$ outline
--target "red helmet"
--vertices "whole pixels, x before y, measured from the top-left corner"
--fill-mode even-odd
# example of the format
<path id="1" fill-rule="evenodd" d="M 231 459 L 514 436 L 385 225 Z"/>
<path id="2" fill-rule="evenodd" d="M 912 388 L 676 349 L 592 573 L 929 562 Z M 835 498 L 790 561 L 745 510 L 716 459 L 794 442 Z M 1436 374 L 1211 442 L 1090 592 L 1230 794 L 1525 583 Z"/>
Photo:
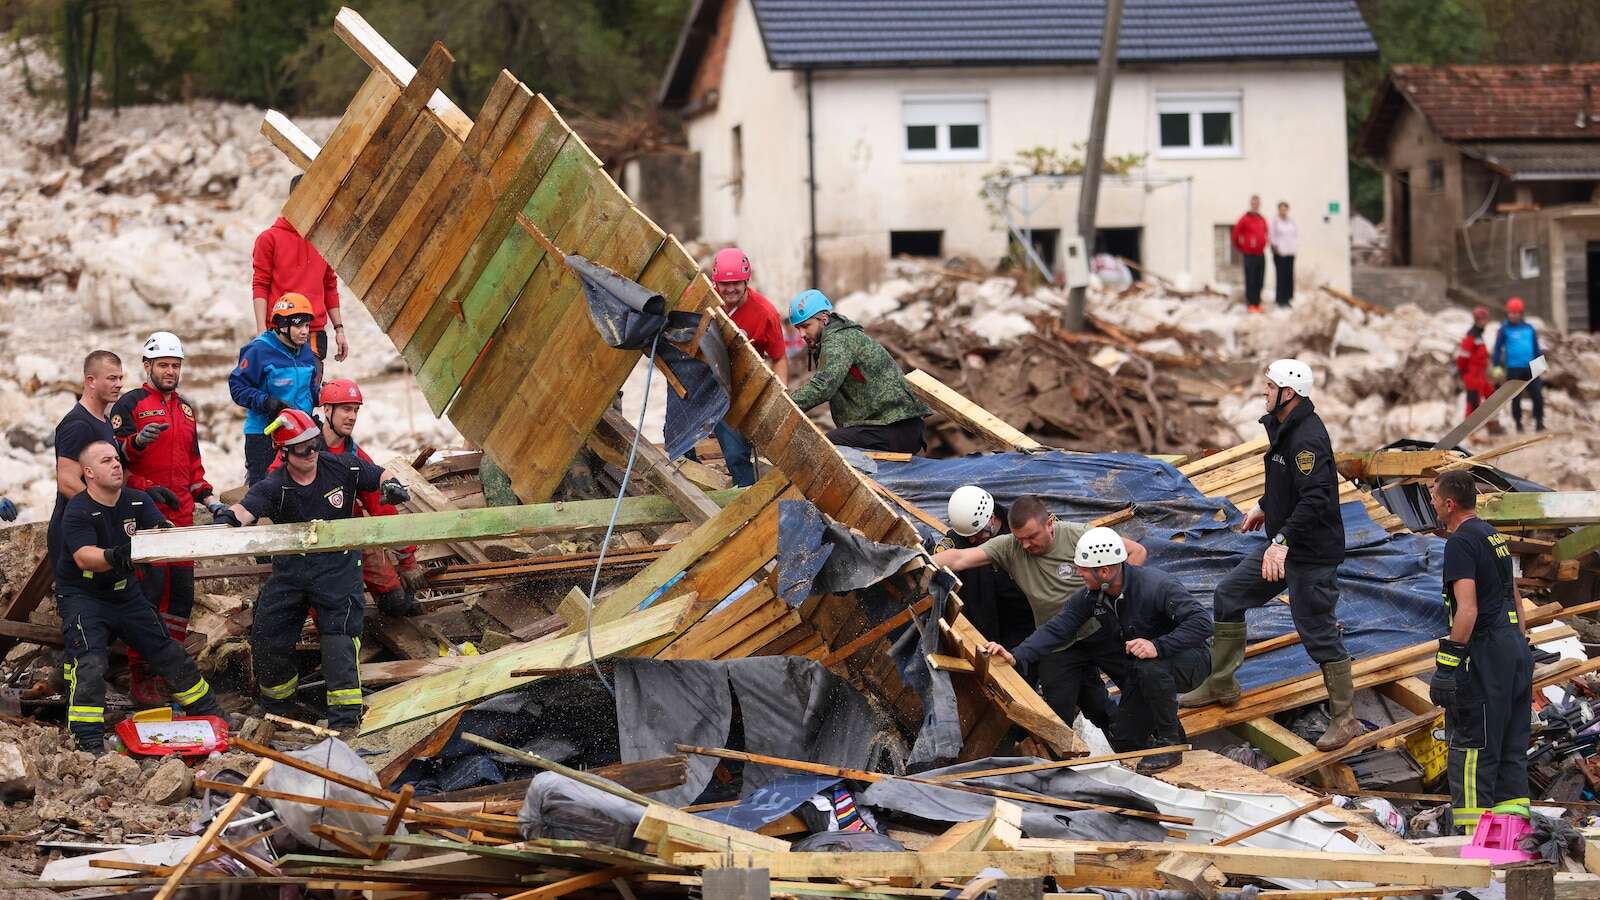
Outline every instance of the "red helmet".
<path id="1" fill-rule="evenodd" d="M 741 250 L 735 247 L 730 247 L 719 251 L 714 257 L 711 274 L 711 281 L 719 283 L 728 282 L 749 281 L 751 274 L 751 266 L 747 255 Z"/>
<path id="2" fill-rule="evenodd" d="M 334 405 L 351 404 L 360 405 L 364 402 L 362 394 L 358 386 L 352 379 L 334 379 L 323 384 L 319 396 L 319 405 Z"/>
<path id="3" fill-rule="evenodd" d="M 1480 323 L 1487 322 L 1490 317 L 1490 312 L 1488 308 L 1484 306 L 1478 306 L 1474 308 L 1472 315 L 1475 321 Z"/>
<path id="4" fill-rule="evenodd" d="M 1513 296 L 1507 302 L 1506 307 L 1506 311 L 1511 314 L 1522 314 L 1525 310 L 1525 302 L 1519 297 Z"/>
<path id="5" fill-rule="evenodd" d="M 314 420 L 306 413 L 297 409 L 287 409 L 282 411 L 274 421 L 266 426 L 264 433 L 271 436 L 275 449 L 279 449 L 313 440 L 321 435 L 320 429 Z"/>

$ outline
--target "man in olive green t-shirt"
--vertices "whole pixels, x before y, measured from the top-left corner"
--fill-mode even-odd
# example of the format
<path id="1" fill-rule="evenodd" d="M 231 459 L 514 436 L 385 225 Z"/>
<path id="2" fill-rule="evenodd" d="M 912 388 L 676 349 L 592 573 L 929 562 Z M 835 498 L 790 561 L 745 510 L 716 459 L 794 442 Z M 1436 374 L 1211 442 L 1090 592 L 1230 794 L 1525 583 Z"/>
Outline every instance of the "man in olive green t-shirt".
<path id="1" fill-rule="evenodd" d="M 1077 542 L 1091 525 L 1057 520 L 1037 495 L 1023 495 L 1011 505 L 1008 518 L 1012 533 L 999 535 L 977 547 L 945 550 L 933 555 L 933 562 L 957 572 L 992 563 L 1006 572 L 1023 592 L 1030 604 L 1037 629 L 1055 615 L 1068 597 L 1084 585 L 1072 564 Z M 1043 698 L 1070 728 L 1080 708 L 1091 722 L 1104 730 L 1110 721 L 1110 701 L 1097 671 L 1083 671 L 1064 660 L 1059 652 L 1040 660 L 1036 674 Z M 1130 564 L 1141 565 L 1147 557 L 1145 547 L 1124 537 Z M 1100 620 L 1092 619 L 1074 640 L 1092 639 Z"/>

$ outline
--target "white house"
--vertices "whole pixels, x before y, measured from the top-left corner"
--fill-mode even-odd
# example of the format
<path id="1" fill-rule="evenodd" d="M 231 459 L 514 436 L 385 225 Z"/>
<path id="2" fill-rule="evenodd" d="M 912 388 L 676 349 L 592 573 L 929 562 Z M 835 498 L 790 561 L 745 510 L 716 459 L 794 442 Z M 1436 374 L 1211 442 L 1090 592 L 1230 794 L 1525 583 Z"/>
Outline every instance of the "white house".
<path id="1" fill-rule="evenodd" d="M 992 265 L 1012 246 L 1006 225 L 980 194 L 986 175 L 1027 148 L 1050 147 L 1077 157 L 1087 136 L 1103 11 L 1100 0 L 896 0 L 697 0 L 683 29 L 659 99 L 685 116 L 690 149 L 699 155 L 702 239 L 715 245 L 738 244 L 752 256 L 757 286 L 780 300 L 813 283 L 831 292 L 861 287 L 874 278 L 889 255 L 966 256 Z M 1350 287 L 1343 59 L 1373 55 L 1376 46 L 1353 0 L 1127 0 L 1107 137 L 1107 156 L 1145 155 L 1132 178 L 1103 182 L 1098 210 L 1101 249 L 1137 259 L 1153 273 L 1240 284 L 1227 233 L 1255 192 L 1267 214 L 1284 199 L 1301 227 L 1296 282 Z M 1078 183 L 1014 185 L 1011 222 L 1030 225 L 1034 245 L 1048 258 L 1060 234 L 1075 234 Z"/>

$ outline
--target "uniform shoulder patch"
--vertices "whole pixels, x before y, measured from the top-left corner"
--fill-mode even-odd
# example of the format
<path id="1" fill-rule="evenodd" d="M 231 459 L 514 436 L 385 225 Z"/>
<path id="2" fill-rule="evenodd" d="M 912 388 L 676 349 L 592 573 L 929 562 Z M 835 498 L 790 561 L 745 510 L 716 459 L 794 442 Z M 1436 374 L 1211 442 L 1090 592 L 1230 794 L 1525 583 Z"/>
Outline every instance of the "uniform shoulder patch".
<path id="1" fill-rule="evenodd" d="M 1316 459 L 1315 455 L 1311 450 L 1305 449 L 1296 454 L 1295 459 L 1296 464 L 1301 473 L 1308 475 L 1311 473 L 1315 465 Z"/>

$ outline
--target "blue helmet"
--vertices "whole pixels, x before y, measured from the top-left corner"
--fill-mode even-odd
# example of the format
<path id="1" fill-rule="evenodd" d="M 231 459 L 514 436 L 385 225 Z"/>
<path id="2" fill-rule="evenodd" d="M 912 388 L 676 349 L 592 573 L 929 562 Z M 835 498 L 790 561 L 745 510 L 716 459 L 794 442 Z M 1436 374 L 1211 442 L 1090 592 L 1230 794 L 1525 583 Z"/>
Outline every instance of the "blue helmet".
<path id="1" fill-rule="evenodd" d="M 790 305 L 790 322 L 791 326 L 797 326 L 822 312 L 831 312 L 833 308 L 832 302 L 818 289 L 808 289 L 795 296 Z"/>

